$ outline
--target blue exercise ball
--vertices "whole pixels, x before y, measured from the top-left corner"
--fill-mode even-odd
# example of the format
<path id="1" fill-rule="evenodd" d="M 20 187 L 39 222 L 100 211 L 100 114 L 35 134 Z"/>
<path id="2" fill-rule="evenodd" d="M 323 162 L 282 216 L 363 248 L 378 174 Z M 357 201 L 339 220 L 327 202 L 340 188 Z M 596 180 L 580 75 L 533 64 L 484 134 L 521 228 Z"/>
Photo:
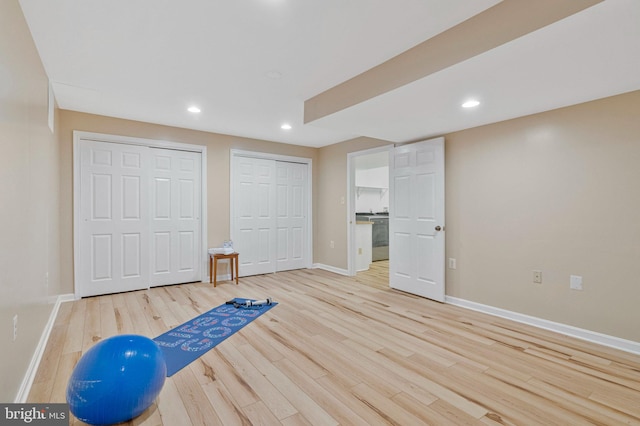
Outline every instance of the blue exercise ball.
<path id="1" fill-rule="evenodd" d="M 166 364 L 161 350 L 154 341 L 144 336 L 136 335 L 119 335 L 102 340 L 83 354 L 73 371 L 67 386 L 66 397 L 71 413 L 83 422 L 94 425 L 107 425 L 127 421 L 139 415 L 149 407 L 160 393 L 166 377 Z"/>

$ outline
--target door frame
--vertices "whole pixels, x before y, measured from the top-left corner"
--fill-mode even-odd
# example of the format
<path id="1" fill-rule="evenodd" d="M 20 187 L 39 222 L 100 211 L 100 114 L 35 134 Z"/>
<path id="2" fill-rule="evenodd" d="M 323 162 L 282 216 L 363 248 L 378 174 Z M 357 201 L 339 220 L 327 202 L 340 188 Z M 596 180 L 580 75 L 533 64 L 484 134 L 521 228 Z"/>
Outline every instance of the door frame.
<path id="1" fill-rule="evenodd" d="M 313 263 L 313 217 L 312 202 L 313 194 L 312 190 L 313 186 L 313 171 L 311 158 L 290 156 L 277 154 L 236 149 L 230 149 L 230 156 L 229 191 L 230 219 L 230 239 L 234 241 L 235 214 L 234 203 L 233 179 L 235 171 L 235 157 L 245 157 L 306 164 L 308 168 L 307 173 L 307 218 L 306 222 L 307 232 L 307 248 L 308 257 L 306 260 L 306 268 L 311 268 Z"/>
<path id="2" fill-rule="evenodd" d="M 388 151 L 389 159 L 389 167 L 391 167 L 391 157 L 395 144 L 390 144 L 379 147 L 353 152 L 347 154 L 347 218 L 346 222 L 347 226 L 347 272 L 348 276 L 356 276 L 356 254 L 354 250 L 356 245 L 355 240 L 356 236 L 355 227 L 355 213 L 356 195 L 357 191 L 355 181 L 355 173 L 356 157 Z M 392 191 L 390 186 L 389 191 Z"/>
<path id="3" fill-rule="evenodd" d="M 74 294 L 76 299 L 80 298 L 77 287 L 80 277 L 79 267 L 80 263 L 80 207 L 81 185 L 79 177 L 81 172 L 80 155 L 80 144 L 85 140 L 160 148 L 196 152 L 201 153 L 201 209 L 200 213 L 201 237 L 200 255 L 201 261 L 201 279 L 207 276 L 208 261 L 207 222 L 207 147 L 202 145 L 188 144 L 168 141 L 98 133 L 74 130 L 73 135 L 73 221 L 74 243 L 73 247 L 74 267 Z"/>

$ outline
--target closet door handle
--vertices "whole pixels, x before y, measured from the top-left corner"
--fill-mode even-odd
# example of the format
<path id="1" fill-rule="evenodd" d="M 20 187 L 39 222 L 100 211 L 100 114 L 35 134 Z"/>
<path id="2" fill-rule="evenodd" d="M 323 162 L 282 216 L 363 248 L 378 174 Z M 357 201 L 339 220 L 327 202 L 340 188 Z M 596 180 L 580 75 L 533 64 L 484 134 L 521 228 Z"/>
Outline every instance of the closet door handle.
<path id="1" fill-rule="evenodd" d="M 438 226 L 435 227 L 436 232 L 437 231 L 441 231 L 442 229 L 442 227 L 438 225 Z"/>

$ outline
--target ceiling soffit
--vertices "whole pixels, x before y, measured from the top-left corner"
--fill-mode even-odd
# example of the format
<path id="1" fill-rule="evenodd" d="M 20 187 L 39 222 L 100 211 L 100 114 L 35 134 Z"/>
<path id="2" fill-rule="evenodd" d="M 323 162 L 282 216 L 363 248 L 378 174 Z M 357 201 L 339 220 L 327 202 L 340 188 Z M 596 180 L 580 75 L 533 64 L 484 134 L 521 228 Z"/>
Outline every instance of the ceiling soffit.
<path id="1" fill-rule="evenodd" d="M 601 0 L 503 0 L 503 1 L 442 33 L 427 40 L 383 63 L 332 88 L 309 99 L 304 102 L 304 122 L 309 123 L 413 82 L 488 51 L 583 10 L 603 1 Z"/>

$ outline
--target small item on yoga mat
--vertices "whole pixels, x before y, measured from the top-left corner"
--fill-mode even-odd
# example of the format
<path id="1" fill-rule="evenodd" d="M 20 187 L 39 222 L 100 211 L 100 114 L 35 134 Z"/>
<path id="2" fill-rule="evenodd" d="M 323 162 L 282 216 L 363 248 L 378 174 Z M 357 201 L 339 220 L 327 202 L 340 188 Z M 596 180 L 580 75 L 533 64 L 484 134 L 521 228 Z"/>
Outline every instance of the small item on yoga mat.
<path id="1" fill-rule="evenodd" d="M 162 351 L 166 362 L 167 370 L 167 377 L 171 376 L 264 313 L 278 304 L 270 299 L 259 300 L 235 298 L 153 339 L 158 345 Z"/>
<path id="2" fill-rule="evenodd" d="M 232 305 L 236 308 L 246 308 L 257 307 L 265 305 L 270 306 L 273 302 L 271 298 L 268 298 L 263 300 L 247 300 L 243 303 L 239 303 L 235 299 L 225 302 L 226 305 Z"/>

